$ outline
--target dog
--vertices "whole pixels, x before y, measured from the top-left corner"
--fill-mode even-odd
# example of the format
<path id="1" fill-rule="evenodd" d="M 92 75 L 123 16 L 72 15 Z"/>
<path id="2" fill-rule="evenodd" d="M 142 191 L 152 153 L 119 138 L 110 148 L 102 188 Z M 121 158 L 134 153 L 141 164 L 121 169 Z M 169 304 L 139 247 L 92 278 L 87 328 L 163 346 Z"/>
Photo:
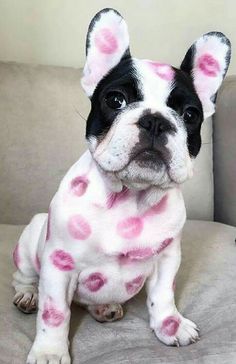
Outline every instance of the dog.
<path id="1" fill-rule="evenodd" d="M 91 102 L 91 110 L 87 120 L 86 131 L 88 149 L 69 170 L 63 179 L 50 205 L 48 214 L 37 214 L 22 233 L 13 254 L 17 270 L 12 277 L 15 290 L 14 303 L 21 310 L 28 313 L 38 310 L 36 337 L 27 359 L 27 364 L 58 363 L 67 364 L 71 362 L 68 347 L 68 336 L 70 316 L 70 306 L 73 299 L 86 307 L 97 321 L 113 321 L 122 317 L 122 304 L 138 293 L 145 284 L 147 292 L 147 305 L 150 317 L 150 325 L 159 340 L 167 345 L 183 346 L 197 341 L 199 337 L 197 325 L 177 312 L 174 299 L 174 284 L 181 258 L 181 232 L 186 219 L 185 207 L 180 187 L 193 173 L 193 163 L 201 147 L 201 127 L 203 120 L 214 113 L 216 95 L 228 68 L 230 60 L 230 42 L 221 32 L 209 32 L 198 39 L 187 52 L 179 69 L 170 65 L 146 59 L 131 58 L 127 26 L 121 15 L 115 9 L 103 9 L 92 19 L 88 31 L 86 45 L 86 62 L 81 82 L 82 86 Z"/>

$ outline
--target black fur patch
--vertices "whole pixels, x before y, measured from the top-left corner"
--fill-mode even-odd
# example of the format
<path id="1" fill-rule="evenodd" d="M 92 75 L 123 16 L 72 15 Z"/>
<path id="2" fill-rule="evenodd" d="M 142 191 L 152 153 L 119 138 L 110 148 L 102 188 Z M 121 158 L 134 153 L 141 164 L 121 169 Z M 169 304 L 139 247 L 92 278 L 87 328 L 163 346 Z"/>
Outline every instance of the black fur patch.
<path id="1" fill-rule="evenodd" d="M 113 68 L 98 84 L 91 98 L 91 110 L 87 120 L 86 134 L 86 138 L 93 136 L 100 137 L 109 130 L 114 120 L 122 110 L 112 110 L 106 105 L 105 98 L 109 91 L 120 91 L 126 96 L 128 105 L 129 104 L 143 100 L 143 96 L 138 85 L 138 79 L 136 75 L 136 71 L 133 65 L 132 59 L 128 56 L 125 56 L 116 67 Z"/>
<path id="2" fill-rule="evenodd" d="M 188 148 L 189 152 L 192 157 L 196 157 L 199 152 L 201 145 L 201 137 L 200 132 L 203 119 L 203 111 L 201 102 L 194 88 L 192 80 L 190 76 L 186 72 L 176 69 L 175 70 L 175 74 L 174 87 L 169 96 L 167 101 L 167 105 L 173 109 L 181 116 L 182 116 L 187 107 L 192 107 L 196 108 L 199 112 L 199 116 L 195 122 L 190 124 L 186 123 L 185 124 L 187 135 Z M 191 59 L 189 59 L 190 65 L 188 68 L 187 63 L 185 69 L 191 68 Z M 191 51 L 188 56 L 190 56 Z"/>

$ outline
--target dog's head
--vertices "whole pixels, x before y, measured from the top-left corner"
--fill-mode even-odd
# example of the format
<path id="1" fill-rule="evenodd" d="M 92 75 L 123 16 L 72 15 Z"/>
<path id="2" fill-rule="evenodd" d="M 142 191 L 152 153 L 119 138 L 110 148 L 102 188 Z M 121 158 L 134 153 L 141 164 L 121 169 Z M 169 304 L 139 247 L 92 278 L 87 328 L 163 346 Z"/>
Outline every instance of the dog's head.
<path id="1" fill-rule="evenodd" d="M 214 113 L 216 94 L 226 73 L 230 60 L 230 42 L 222 33 L 216 32 L 207 33 L 197 40 L 189 49 L 179 69 L 166 64 L 145 59 L 141 60 L 131 57 L 129 47 L 129 37 L 126 23 L 120 14 L 112 9 L 104 9 L 95 16 L 91 22 L 88 30 L 86 46 L 86 62 L 82 79 L 82 85 L 91 102 L 91 109 L 87 122 L 86 136 L 89 143 L 89 148 L 96 162 L 104 172 L 122 182 L 122 184 L 132 188 L 143 189 L 153 184 L 164 189 L 183 182 L 192 175 L 192 162 L 199 152 L 201 145 L 200 131 L 203 120 Z"/>

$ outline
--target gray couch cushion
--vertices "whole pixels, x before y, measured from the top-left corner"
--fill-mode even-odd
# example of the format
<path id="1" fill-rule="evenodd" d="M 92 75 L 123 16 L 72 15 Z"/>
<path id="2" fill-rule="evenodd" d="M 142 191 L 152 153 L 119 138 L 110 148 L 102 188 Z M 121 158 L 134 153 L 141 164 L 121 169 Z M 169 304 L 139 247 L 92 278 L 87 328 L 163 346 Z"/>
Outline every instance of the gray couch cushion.
<path id="1" fill-rule="evenodd" d="M 34 66 L 0 62 L 0 119 L 1 123 L 0 142 L 0 223 L 22 224 L 27 223 L 35 213 L 47 211 L 50 202 L 58 187 L 60 181 L 68 169 L 79 157 L 84 150 L 86 145 L 84 140 L 85 128 L 85 122 L 80 115 L 86 118 L 89 110 L 89 103 L 80 86 L 81 70 L 60 67 Z M 188 215 L 191 218 L 212 220 L 213 214 L 213 188 L 212 167 L 211 120 L 206 120 L 203 127 L 203 146 L 196 163 L 196 172 L 194 178 L 186 183 L 184 190 Z"/>
<path id="2" fill-rule="evenodd" d="M 125 305 L 126 313 L 125 317 L 120 322 L 102 324 L 95 322 L 85 311 L 73 304 L 73 309 L 70 338 L 71 342 L 71 351 L 75 364 L 157 364 L 162 363 L 167 364 L 232 364 L 236 362 L 236 303 L 235 299 L 236 285 L 236 248 L 235 244 L 236 228 L 217 223 L 194 221 L 188 221 L 185 228 L 183 243 L 183 261 L 178 276 L 176 293 L 177 305 L 182 313 L 197 323 L 201 329 L 201 340 L 197 343 L 190 346 L 181 348 L 167 347 L 159 342 L 149 328 L 147 310 L 145 304 L 145 293 L 141 293 Z M 19 312 L 12 304 L 13 291 L 11 287 L 11 275 L 14 270 L 11 257 L 13 246 L 22 230 L 22 226 L 15 226 L 1 225 L 0 230 L 0 255 L 1 259 L 0 270 L 0 360 L 1 364 L 20 364 L 24 363 L 35 334 L 35 315 L 25 315 Z"/>
<path id="3" fill-rule="evenodd" d="M 215 220 L 218 221 L 236 226 L 236 76 L 230 76 L 224 82 L 217 99 L 217 112 L 214 118 L 214 177 L 215 192 L 214 196 L 215 210 Z"/>

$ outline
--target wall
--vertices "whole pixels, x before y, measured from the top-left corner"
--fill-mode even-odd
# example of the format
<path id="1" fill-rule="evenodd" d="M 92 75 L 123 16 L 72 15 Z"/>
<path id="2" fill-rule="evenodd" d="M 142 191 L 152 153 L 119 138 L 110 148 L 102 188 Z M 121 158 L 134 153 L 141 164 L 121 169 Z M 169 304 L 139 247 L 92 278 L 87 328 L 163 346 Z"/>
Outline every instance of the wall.
<path id="1" fill-rule="evenodd" d="M 87 28 L 91 19 L 96 12 L 105 7 L 113 7 L 120 11 L 127 21 L 130 29 L 131 47 L 133 53 L 136 57 L 153 59 L 171 63 L 175 66 L 179 65 L 187 49 L 195 39 L 205 32 L 212 30 L 219 30 L 223 32 L 231 39 L 232 43 L 236 45 L 236 2 L 232 0 L 165 0 L 118 0 L 114 1 L 96 0 L 0 0 L 0 60 L 30 63 L 80 67 L 84 62 L 84 47 Z M 230 67 L 229 74 L 236 73 L 236 60 L 233 59 Z"/>

